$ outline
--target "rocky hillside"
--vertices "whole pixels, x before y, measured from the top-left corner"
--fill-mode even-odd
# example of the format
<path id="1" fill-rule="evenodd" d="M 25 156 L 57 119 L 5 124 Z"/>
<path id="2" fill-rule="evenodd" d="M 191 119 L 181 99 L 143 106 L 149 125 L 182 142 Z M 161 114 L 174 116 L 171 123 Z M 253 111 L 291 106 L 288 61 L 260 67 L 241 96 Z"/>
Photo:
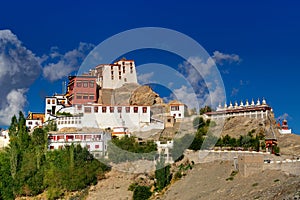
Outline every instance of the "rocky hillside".
<path id="1" fill-rule="evenodd" d="M 225 199 L 236 200 L 243 199 L 247 200 L 254 199 L 268 200 L 281 199 L 300 199 L 300 182 L 299 177 L 289 176 L 279 171 L 266 170 L 262 173 L 248 177 L 244 177 L 239 174 L 234 176 L 233 180 L 228 180 L 233 170 L 232 162 L 215 162 L 213 163 L 208 163 L 196 165 L 189 174 L 169 187 L 167 191 L 161 196 L 152 199 L 162 199 L 167 200 L 180 199 L 191 200 L 198 199 L 196 200 L 207 199 Z"/>
<path id="2" fill-rule="evenodd" d="M 114 90 L 109 89 L 105 89 L 99 90 L 99 96 L 98 103 L 101 103 L 107 105 L 113 104 L 114 105 L 148 105 L 150 106 L 158 104 L 163 104 L 163 100 L 159 97 L 159 95 L 152 90 L 150 86 L 145 85 L 141 86 L 137 84 L 129 83 L 131 84 L 125 84 L 121 87 Z"/>

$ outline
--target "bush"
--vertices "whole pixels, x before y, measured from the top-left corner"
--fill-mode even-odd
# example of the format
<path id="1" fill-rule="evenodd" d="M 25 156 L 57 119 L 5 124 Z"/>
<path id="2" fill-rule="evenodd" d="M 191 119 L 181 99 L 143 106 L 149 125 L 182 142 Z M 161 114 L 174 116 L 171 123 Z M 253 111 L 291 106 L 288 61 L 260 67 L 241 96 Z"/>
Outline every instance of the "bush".
<path id="1" fill-rule="evenodd" d="M 145 200 L 150 198 L 152 194 L 152 192 L 151 192 L 149 187 L 145 186 L 136 186 L 136 187 L 133 193 L 133 200 Z"/>

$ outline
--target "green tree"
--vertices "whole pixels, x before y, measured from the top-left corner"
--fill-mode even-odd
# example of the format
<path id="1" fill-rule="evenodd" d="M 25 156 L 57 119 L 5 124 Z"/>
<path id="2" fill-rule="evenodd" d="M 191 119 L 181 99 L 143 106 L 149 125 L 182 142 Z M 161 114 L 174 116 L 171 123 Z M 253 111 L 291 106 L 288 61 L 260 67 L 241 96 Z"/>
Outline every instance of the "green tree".
<path id="1" fill-rule="evenodd" d="M 203 115 L 205 113 L 213 111 L 212 110 L 210 106 L 206 106 L 200 109 L 200 115 Z"/>
<path id="2" fill-rule="evenodd" d="M 156 179 L 156 187 L 158 191 L 160 191 L 166 187 L 170 182 L 171 178 L 170 169 L 170 165 L 165 165 L 165 159 L 163 155 L 161 155 L 159 160 L 156 165 L 155 177 Z"/>

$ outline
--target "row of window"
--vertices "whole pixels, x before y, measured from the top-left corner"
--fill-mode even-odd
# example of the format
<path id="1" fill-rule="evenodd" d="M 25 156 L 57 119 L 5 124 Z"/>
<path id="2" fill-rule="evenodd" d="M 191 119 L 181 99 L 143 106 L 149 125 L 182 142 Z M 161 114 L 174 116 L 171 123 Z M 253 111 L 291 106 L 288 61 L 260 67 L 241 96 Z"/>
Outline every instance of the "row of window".
<path id="1" fill-rule="evenodd" d="M 47 104 L 56 104 L 56 99 L 52 99 L 51 101 L 51 99 L 47 99 Z M 64 105 L 65 104 L 65 100 L 62 100 L 57 103 L 62 104 Z"/>
<path id="2" fill-rule="evenodd" d="M 94 148 L 96 149 L 100 149 L 100 145 L 95 145 Z M 59 145 L 58 148 L 59 149 L 63 149 L 64 146 L 63 145 Z M 90 145 L 86 145 L 87 149 L 90 149 L 92 147 Z M 54 148 L 54 146 L 51 145 L 50 148 L 52 151 Z"/>
<path id="3" fill-rule="evenodd" d="M 92 140 L 97 141 L 101 140 L 101 135 L 63 135 L 51 136 L 51 135 L 47 138 L 50 140 L 55 140 L 53 141 L 60 140 L 67 140 L 71 141 L 75 139 L 78 140 Z"/>
<path id="4" fill-rule="evenodd" d="M 85 94 L 77 93 L 76 95 L 76 99 L 81 99 L 88 100 L 86 99 L 93 100 L 95 99 L 95 95 L 93 94 Z"/>
<path id="5" fill-rule="evenodd" d="M 119 113 L 123 112 L 122 111 L 122 107 L 109 107 L 109 109 L 106 108 L 108 107 L 101 107 L 102 113 L 108 113 L 106 112 L 114 113 L 116 108 L 116 111 Z M 99 111 L 99 107 L 97 106 L 93 107 L 84 107 L 84 112 L 86 113 L 90 113 L 92 112 L 92 108 L 94 109 L 94 113 L 98 113 Z M 126 113 L 130 113 L 133 108 L 133 113 L 138 113 L 139 107 L 131 107 L 127 106 L 129 107 L 125 107 L 125 111 Z M 147 107 L 142 107 L 142 113 L 147 113 Z M 78 105 L 77 108 L 78 110 L 82 110 L 82 106 L 80 105 Z"/>
<path id="6" fill-rule="evenodd" d="M 80 119 L 79 121 L 74 120 L 76 121 L 58 121 L 57 123 L 58 125 L 65 124 L 81 124 L 81 123 Z"/>
<path id="7" fill-rule="evenodd" d="M 95 84 L 95 81 L 78 81 L 80 80 L 76 81 L 76 86 L 78 87 L 82 87 L 86 88 L 91 87 L 89 88 L 94 88 Z"/>

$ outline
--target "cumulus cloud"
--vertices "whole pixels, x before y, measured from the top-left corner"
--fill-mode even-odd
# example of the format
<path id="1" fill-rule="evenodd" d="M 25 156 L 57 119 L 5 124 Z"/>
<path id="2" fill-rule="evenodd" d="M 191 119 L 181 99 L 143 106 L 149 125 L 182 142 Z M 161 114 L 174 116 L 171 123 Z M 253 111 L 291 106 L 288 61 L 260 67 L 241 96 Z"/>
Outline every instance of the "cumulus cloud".
<path id="1" fill-rule="evenodd" d="M 239 55 L 235 54 L 228 54 L 217 51 L 214 51 L 212 57 L 213 60 L 218 64 L 222 65 L 225 63 L 223 62 L 233 63 L 237 63 L 241 62 L 241 57 L 240 59 Z"/>
<path id="2" fill-rule="evenodd" d="M 150 72 L 148 73 L 138 74 L 137 77 L 139 84 L 143 84 L 141 85 L 149 83 L 154 83 L 152 82 L 151 81 L 152 76 L 153 78 L 154 72 Z"/>
<path id="3" fill-rule="evenodd" d="M 42 73 L 46 79 L 53 81 L 58 80 L 78 69 L 81 62 L 92 48 L 94 47 L 94 45 L 85 43 L 80 43 L 78 48 L 63 54 L 60 53 L 58 48 L 56 47 L 51 48 L 50 53 L 41 57 L 37 56 L 31 51 L 25 47 L 15 34 L 14 34 L 9 30 L 0 30 L 0 82 L 1 88 L 0 93 L 1 97 L 0 106 L 0 125 L 3 126 L 9 125 L 11 117 L 15 114 L 18 114 L 19 111 L 23 111 L 25 105 L 27 104 L 26 93 L 28 89 L 32 84 L 40 75 Z"/>
<path id="4" fill-rule="evenodd" d="M 79 67 L 81 63 L 89 52 L 93 49 L 95 45 L 86 43 L 80 42 L 79 47 L 73 50 L 69 51 L 64 54 L 59 53 L 59 49 L 57 47 L 53 47 L 47 59 L 43 60 L 43 64 L 46 63 L 43 69 L 43 77 L 52 82 L 58 80 L 59 80 L 73 72 L 78 70 Z"/>
<path id="5" fill-rule="evenodd" d="M 1 97 L 0 108 L 0 125 L 9 125 L 11 117 L 21 111 L 26 103 L 26 99 L 25 94 L 30 85 L 35 81 L 40 74 L 42 69 L 39 58 L 35 55 L 29 50 L 23 46 L 22 42 L 18 39 L 16 35 L 9 30 L 0 30 L 0 82 L 1 88 L 0 93 Z"/>
<path id="6" fill-rule="evenodd" d="M 13 115 L 15 115 L 21 111 L 22 111 L 24 107 L 27 102 L 25 94 L 26 93 L 26 89 L 13 89 L 7 94 L 6 99 L 6 101 L 1 103 L 5 103 L 1 106 L 0 113 L 0 124 L 3 125 L 9 125 L 10 122 Z"/>

